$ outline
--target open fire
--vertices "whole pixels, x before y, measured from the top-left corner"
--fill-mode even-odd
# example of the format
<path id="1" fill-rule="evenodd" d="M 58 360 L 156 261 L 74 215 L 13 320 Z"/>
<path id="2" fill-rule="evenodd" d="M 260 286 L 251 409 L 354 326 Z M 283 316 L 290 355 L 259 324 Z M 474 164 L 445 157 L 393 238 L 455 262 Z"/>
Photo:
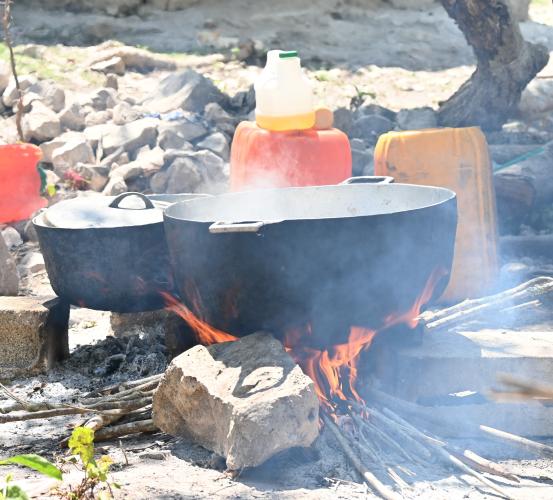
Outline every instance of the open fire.
<path id="1" fill-rule="evenodd" d="M 356 387 L 357 383 L 358 365 L 361 353 L 369 348 L 376 335 L 395 325 L 404 324 L 413 329 L 417 326 L 422 307 L 429 302 L 436 286 L 442 277 L 448 273 L 445 269 L 437 268 L 432 273 L 417 299 L 410 309 L 383 318 L 381 327 L 377 329 L 369 329 L 359 325 L 351 326 L 347 342 L 330 346 L 326 349 L 314 349 L 305 340 L 318 334 L 310 323 L 289 329 L 281 335 L 286 350 L 295 361 L 313 381 L 321 404 L 331 415 L 335 415 L 339 406 L 351 402 L 364 403 Z M 203 318 L 201 300 L 196 290 L 189 290 L 188 296 L 191 301 L 191 309 L 169 293 L 162 292 L 166 307 L 184 319 L 193 331 L 199 343 L 206 345 L 222 342 L 237 341 L 238 337 L 209 325 Z"/>

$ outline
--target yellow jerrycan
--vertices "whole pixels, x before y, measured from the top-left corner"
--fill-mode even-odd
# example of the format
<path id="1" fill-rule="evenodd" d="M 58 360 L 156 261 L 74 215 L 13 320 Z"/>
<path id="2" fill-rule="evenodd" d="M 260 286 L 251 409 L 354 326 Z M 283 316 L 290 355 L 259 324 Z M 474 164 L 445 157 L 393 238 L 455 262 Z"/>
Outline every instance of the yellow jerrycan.
<path id="1" fill-rule="evenodd" d="M 413 131 L 390 132 L 380 136 L 374 152 L 375 175 L 393 176 L 397 182 L 445 187 L 457 192 L 458 214 L 458 224 L 451 277 L 449 284 L 441 298 L 442 302 L 454 302 L 491 293 L 496 283 L 499 271 L 498 256 L 498 238 L 493 173 L 485 136 L 478 127 L 448 128 Z"/>

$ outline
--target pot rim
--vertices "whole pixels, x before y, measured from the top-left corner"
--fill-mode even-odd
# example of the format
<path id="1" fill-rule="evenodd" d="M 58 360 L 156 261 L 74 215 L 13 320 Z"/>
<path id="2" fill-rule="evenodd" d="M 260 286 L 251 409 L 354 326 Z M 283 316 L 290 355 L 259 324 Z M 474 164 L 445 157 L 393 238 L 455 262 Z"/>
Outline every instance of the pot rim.
<path id="1" fill-rule="evenodd" d="M 285 222 L 340 220 L 347 220 L 365 217 L 380 217 L 390 215 L 415 212 L 432 208 L 456 200 L 457 195 L 453 190 L 444 187 L 402 183 L 392 183 L 388 184 L 347 184 L 315 186 L 260 189 L 228 193 L 212 196 L 210 201 L 239 199 L 245 196 L 250 196 L 254 193 L 261 193 L 269 196 L 273 193 L 289 192 L 306 190 L 313 191 L 320 191 L 322 195 L 327 194 L 336 189 L 345 190 L 369 191 L 384 190 L 394 191 L 412 188 L 418 191 L 441 192 L 444 197 L 438 201 L 411 208 L 371 214 L 341 214 L 334 216 L 317 217 L 313 216 L 306 216 L 290 218 L 273 218 L 253 217 L 242 219 L 249 222 L 254 220 L 264 225 Z M 178 214 L 184 204 L 191 206 L 202 202 L 202 200 L 190 200 L 169 205 L 163 214 L 164 221 L 171 220 L 202 224 L 211 224 L 226 220 L 224 214 L 219 217 L 202 218 L 198 217 L 188 218 Z M 232 223 L 237 224 L 242 222 L 238 220 Z"/>

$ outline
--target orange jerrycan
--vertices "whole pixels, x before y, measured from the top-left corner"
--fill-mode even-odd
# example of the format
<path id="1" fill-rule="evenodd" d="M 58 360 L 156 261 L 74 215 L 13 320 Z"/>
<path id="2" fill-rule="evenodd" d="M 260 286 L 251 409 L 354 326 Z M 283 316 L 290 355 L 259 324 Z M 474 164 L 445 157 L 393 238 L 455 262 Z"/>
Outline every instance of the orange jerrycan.
<path id="1" fill-rule="evenodd" d="M 47 205 L 47 200 L 40 197 L 41 179 L 36 167 L 42 156 L 41 148 L 31 144 L 0 145 L 0 223 L 7 223 L 25 219 L 29 217 L 37 210 Z"/>
<path id="2" fill-rule="evenodd" d="M 458 224 L 451 277 L 449 284 L 442 297 L 442 301 L 451 302 L 484 295 L 492 291 L 498 277 L 498 240 L 493 173 L 486 140 L 479 127 L 431 129 L 416 131 L 390 132 L 380 136 L 374 152 L 375 175 L 393 176 L 397 182 L 432 185 L 449 188 L 457 193 L 458 213 Z"/>
<path id="3" fill-rule="evenodd" d="M 263 129 L 253 122 L 241 122 L 235 133 L 231 150 L 230 187 L 231 191 L 277 187 L 295 187 L 332 184 L 337 184 L 352 176 L 352 162 L 349 141 L 346 135 L 337 129 L 319 130 L 314 129 L 277 132 Z"/>

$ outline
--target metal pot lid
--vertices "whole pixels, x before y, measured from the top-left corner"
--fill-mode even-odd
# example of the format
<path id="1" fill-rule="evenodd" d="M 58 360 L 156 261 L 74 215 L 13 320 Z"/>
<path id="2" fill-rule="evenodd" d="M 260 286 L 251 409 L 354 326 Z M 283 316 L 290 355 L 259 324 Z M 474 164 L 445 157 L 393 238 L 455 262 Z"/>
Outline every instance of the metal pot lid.
<path id="1" fill-rule="evenodd" d="M 134 192 L 127 192 L 114 197 L 101 196 L 89 198 L 80 198 L 63 201 L 49 208 L 43 215 L 43 221 L 46 226 L 71 229 L 102 228 L 113 228 L 133 226 L 140 226 L 157 223 L 162 223 L 164 209 L 171 204 L 160 201 L 153 201 L 143 194 Z"/>

